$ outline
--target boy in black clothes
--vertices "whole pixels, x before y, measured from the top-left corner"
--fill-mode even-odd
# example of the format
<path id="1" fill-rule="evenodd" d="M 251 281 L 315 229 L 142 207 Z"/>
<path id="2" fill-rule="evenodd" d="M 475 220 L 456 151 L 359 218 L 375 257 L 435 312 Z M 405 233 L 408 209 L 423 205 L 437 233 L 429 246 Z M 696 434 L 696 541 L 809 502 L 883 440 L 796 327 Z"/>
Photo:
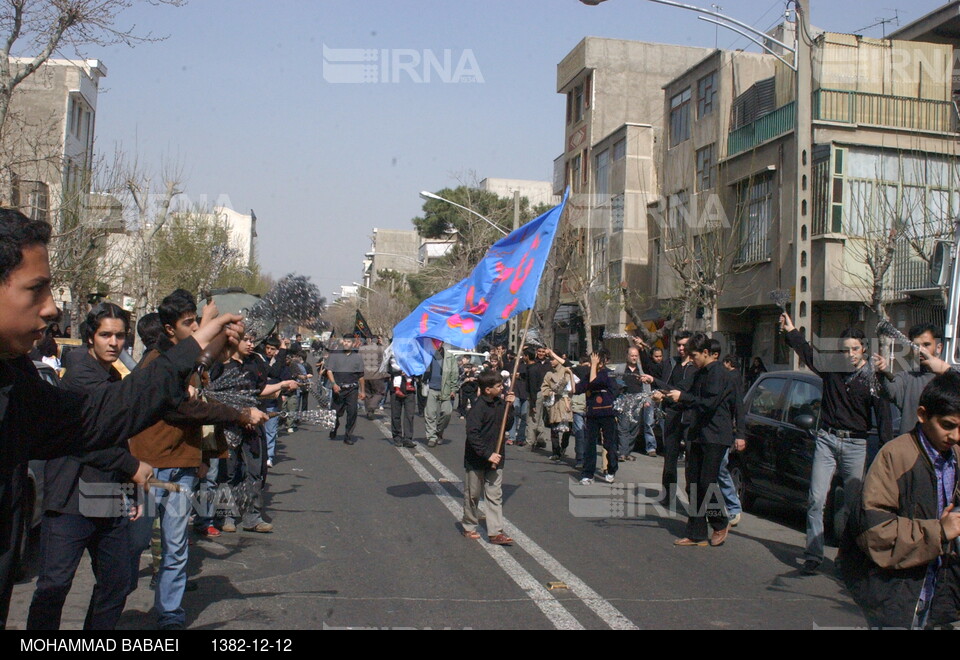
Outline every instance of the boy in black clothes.
<path id="1" fill-rule="evenodd" d="M 462 521 L 463 535 L 471 540 L 480 538 L 477 528 L 479 517 L 478 503 L 481 492 L 486 502 L 485 513 L 489 542 L 498 545 L 510 545 L 513 541 L 503 531 L 504 523 L 502 509 L 502 471 L 504 458 L 500 441 L 500 431 L 505 412 L 508 416 L 505 431 L 511 428 L 513 421 L 514 392 L 508 392 L 505 398 L 501 396 L 503 385 L 502 375 L 493 371 L 485 371 L 479 375 L 480 397 L 470 411 L 466 421 L 466 437 L 464 463 L 466 474 L 464 482 L 464 509 Z"/>

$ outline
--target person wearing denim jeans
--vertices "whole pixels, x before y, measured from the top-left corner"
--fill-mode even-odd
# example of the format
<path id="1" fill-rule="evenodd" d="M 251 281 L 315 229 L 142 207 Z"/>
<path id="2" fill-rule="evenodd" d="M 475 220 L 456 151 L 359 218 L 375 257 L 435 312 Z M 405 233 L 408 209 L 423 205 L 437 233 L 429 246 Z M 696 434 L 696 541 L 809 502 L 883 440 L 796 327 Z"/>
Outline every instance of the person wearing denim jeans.
<path id="1" fill-rule="evenodd" d="M 841 333 L 838 342 L 839 353 L 815 355 L 813 348 L 796 328 L 788 314 L 783 313 L 780 320 L 781 328 L 786 334 L 786 340 L 809 368 L 822 378 L 821 423 L 816 442 L 808 501 L 806 545 L 802 573 L 806 575 L 815 574 L 823 560 L 824 535 L 823 512 L 835 471 L 839 468 L 844 485 L 843 510 L 837 513 L 841 525 L 845 523 L 852 503 L 859 501 L 866 458 L 867 440 L 875 417 L 878 422 L 881 447 L 891 436 L 891 418 L 889 405 L 880 399 L 875 374 L 867 360 L 868 342 L 862 330 L 850 328 Z"/>
<path id="2" fill-rule="evenodd" d="M 864 473 L 867 442 L 865 438 L 841 437 L 835 432 L 821 429 L 817 435 L 808 501 L 807 516 L 806 546 L 804 556 L 805 561 L 812 561 L 819 565 L 824 559 L 824 528 L 823 515 L 835 472 L 839 469 L 844 489 L 844 505 L 842 511 L 838 511 L 834 514 L 841 517 L 835 524 L 837 529 L 842 529 L 845 525 L 852 502 L 858 502 Z"/>
<path id="3" fill-rule="evenodd" d="M 197 468 L 163 468 L 155 470 L 155 476 L 160 481 L 179 485 L 182 492 L 176 493 L 154 488 L 157 516 L 160 522 L 162 558 L 155 596 L 155 608 L 158 615 L 158 625 L 160 629 L 181 629 L 185 627 L 185 611 L 181 604 L 187 581 L 188 538 L 187 533 L 189 519 L 192 512 L 192 497 L 197 485 Z"/>
<path id="4" fill-rule="evenodd" d="M 718 477 L 718 482 L 726 507 L 731 526 L 736 526 L 738 517 L 742 512 L 742 504 L 736 490 L 735 485 L 729 471 L 729 463 L 730 451 L 728 450 L 722 460 Z"/>

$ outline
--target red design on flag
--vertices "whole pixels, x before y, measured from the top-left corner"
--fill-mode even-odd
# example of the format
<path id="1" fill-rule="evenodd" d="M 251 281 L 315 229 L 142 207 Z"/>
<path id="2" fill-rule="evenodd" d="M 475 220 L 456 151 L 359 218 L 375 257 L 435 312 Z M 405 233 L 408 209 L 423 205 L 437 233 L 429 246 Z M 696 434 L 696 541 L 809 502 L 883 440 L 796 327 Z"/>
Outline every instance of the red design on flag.
<path id="1" fill-rule="evenodd" d="M 421 318 L 420 325 L 420 332 L 423 333 L 427 332 L 428 326 L 429 314 L 424 312 Z"/>
<path id="2" fill-rule="evenodd" d="M 510 304 L 505 307 L 502 313 L 501 317 L 504 319 L 508 319 L 511 315 L 518 304 L 519 300 L 515 298 Z"/>

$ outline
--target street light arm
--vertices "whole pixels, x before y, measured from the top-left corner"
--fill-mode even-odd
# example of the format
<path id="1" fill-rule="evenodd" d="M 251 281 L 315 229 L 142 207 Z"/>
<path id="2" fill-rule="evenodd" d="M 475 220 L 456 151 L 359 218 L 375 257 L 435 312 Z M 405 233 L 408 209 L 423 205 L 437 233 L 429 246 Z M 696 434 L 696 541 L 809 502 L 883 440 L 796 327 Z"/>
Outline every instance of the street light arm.
<path id="1" fill-rule="evenodd" d="M 420 191 L 420 197 L 425 199 L 441 201 L 452 205 L 476 216 L 481 219 L 504 235 L 509 234 L 496 224 L 481 214 L 467 207 L 427 191 Z"/>
<path id="2" fill-rule="evenodd" d="M 797 67 L 792 64 L 776 53 L 759 40 L 746 32 L 734 26 L 726 24 L 721 21 L 716 20 L 699 15 L 698 19 L 733 31 L 750 40 L 765 50 L 771 55 L 775 57 L 796 73 Z"/>
<path id="3" fill-rule="evenodd" d="M 688 10 L 715 17 L 733 23 L 782 47 L 792 53 L 795 53 L 795 48 L 791 47 L 745 23 L 717 12 L 678 2 L 671 0 L 648 0 L 651 2 Z M 591 6 L 596 6 L 606 0 L 579 0 L 584 4 Z M 764 47 L 769 53 L 769 48 Z"/>

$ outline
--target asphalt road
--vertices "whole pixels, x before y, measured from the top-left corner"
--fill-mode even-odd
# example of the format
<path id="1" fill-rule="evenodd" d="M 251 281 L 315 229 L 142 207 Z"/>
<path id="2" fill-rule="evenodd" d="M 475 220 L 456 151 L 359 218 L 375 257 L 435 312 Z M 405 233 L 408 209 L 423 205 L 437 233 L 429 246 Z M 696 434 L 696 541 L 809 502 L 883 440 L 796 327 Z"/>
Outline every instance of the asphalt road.
<path id="1" fill-rule="evenodd" d="M 622 466 L 617 484 L 584 488 L 575 483 L 572 462 L 552 464 L 546 452 L 508 447 L 504 483 L 506 530 L 518 543 L 508 549 L 461 537 L 458 526 L 462 496 L 464 425 L 456 416 L 446 434 L 447 442 L 437 448 L 395 449 L 388 440 L 386 415 L 371 421 L 359 417 L 357 445 L 348 446 L 323 431 L 305 429 L 281 439 L 278 464 L 270 473 L 265 512 L 277 529 L 273 534 L 227 533 L 216 539 L 196 538 L 191 550 L 190 573 L 198 588 L 184 596 L 189 628 L 207 629 L 415 628 L 420 629 L 640 629 L 651 628 L 806 629 L 865 625 L 856 607 L 833 576 L 829 558 L 821 575 L 803 578 L 798 571 L 803 543 L 803 516 L 760 503 L 757 515 L 747 514 L 722 548 L 674 548 L 671 542 L 683 532 L 684 518 L 645 504 L 646 484 L 659 484 L 662 459 L 642 456 Z M 130 597 L 120 628 L 152 628 L 149 556 L 144 554 L 139 589 Z M 64 612 L 63 628 L 81 628 L 92 583 L 89 561 L 83 560 Z M 34 580 L 16 586 L 8 626 L 23 629 Z M 422 420 L 417 418 L 417 438 L 423 442 Z M 558 581 L 566 588 L 547 588 Z"/>

